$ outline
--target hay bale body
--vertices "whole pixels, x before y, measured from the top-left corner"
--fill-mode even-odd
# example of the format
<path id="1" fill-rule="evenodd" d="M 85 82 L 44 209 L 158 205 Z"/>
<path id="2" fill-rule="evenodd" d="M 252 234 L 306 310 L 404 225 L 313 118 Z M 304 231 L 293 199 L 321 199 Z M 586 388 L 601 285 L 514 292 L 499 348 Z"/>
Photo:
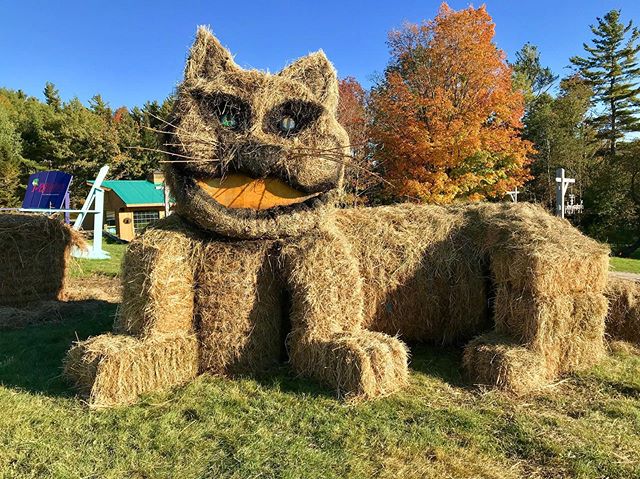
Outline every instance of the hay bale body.
<path id="1" fill-rule="evenodd" d="M 65 299 L 65 290 L 66 274 L 71 248 L 74 244 L 83 244 L 81 236 L 59 220 L 42 215 L 20 214 L 0 214 L 0 306 L 18 306 L 37 301 L 60 300 Z"/>
<path id="2" fill-rule="evenodd" d="M 406 383 L 408 353 L 403 340 L 443 344 L 466 340 L 495 328 L 495 333 L 481 336 L 466 346 L 465 365 L 475 382 L 497 386 L 519 394 L 537 388 L 560 374 L 590 366 L 602 356 L 606 300 L 603 294 L 608 249 L 576 233 L 571 226 L 536 207 L 522 204 L 452 207 L 405 205 L 337 210 L 324 226 L 303 237 L 278 240 L 230 240 L 205 234 L 174 215 L 155 224 L 131 244 L 124 263 L 124 299 L 116 324 L 116 335 L 78 344 L 70 357 L 91 358 L 97 343 L 113 364 L 123 364 L 118 352 L 126 337 L 126 362 L 136 363 L 134 356 L 141 350 L 140 368 L 144 365 L 157 372 L 137 375 L 134 390 L 140 392 L 174 385 L 179 378 L 165 372 L 160 352 L 149 355 L 145 348 L 160 335 L 188 335 L 195 340 L 197 366 L 188 366 L 185 378 L 195 370 L 226 374 L 258 372 L 282 359 L 285 337 L 291 364 L 301 374 L 311 376 L 331 385 L 344 397 L 375 397 L 393 392 Z M 105 372 L 75 373 L 93 362 L 70 359 L 77 367 L 66 368 L 79 385 L 105 374 L 125 374 L 119 366 Z M 131 401 L 132 393 L 112 392 L 91 386 L 92 400 L 99 404 Z M 558 261 L 565 264 L 568 280 L 558 287 Z M 525 277 L 514 275 L 512 269 L 529 272 Z M 553 230 L 559 241 L 548 241 Z M 584 275 L 582 282 L 573 276 Z"/>
<path id="3" fill-rule="evenodd" d="M 606 332 L 610 339 L 617 340 L 627 341 L 636 345 L 640 345 L 640 283 L 630 280 L 621 279 L 610 275 L 607 285 L 606 294 L 609 304 L 606 322 Z"/>
<path id="4" fill-rule="evenodd" d="M 342 396 L 371 398 L 392 393 L 406 383 L 408 355 L 404 340 L 449 343 L 464 341 L 485 333 L 466 347 L 465 362 L 473 380 L 521 393 L 534 389 L 559 374 L 588 366 L 602 356 L 608 250 L 542 209 L 528 204 L 481 204 L 458 207 L 403 205 L 374 208 L 336 209 L 334 203 L 340 191 L 349 149 L 348 136 L 336 120 L 337 76 L 322 52 L 302 58 L 275 75 L 240 68 L 209 31 L 200 28 L 188 61 L 166 137 L 170 149 L 166 177 L 176 199 L 176 214 L 155 224 L 130 245 L 124 265 L 123 302 L 115 327 L 118 335 L 90 340 L 72 349 L 67 370 L 96 405 L 131 401 L 136 393 L 181 383 L 198 370 L 223 374 L 258 371 L 279 359 L 284 343 L 293 369 L 328 384 Z M 247 186 L 262 181 L 284 183 L 301 202 L 268 208 L 229 208 L 215 199 L 216 188 L 234 173 L 247 178 Z M 197 355 L 189 347 L 173 351 L 161 337 L 175 337 L 178 344 L 196 345 Z M 283 121 L 300 125 L 297 131 L 284 131 L 278 126 Z M 95 367 L 97 357 L 104 358 L 104 368 Z M 181 369 L 175 361 L 188 361 Z"/>

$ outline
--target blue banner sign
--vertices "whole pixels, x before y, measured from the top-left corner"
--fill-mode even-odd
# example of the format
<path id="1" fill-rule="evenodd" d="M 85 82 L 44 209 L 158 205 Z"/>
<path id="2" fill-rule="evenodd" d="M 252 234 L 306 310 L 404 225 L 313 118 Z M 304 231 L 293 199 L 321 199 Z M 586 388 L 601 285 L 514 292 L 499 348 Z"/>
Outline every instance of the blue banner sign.
<path id="1" fill-rule="evenodd" d="M 72 179 L 72 175 L 58 171 L 43 171 L 31 175 L 29 178 L 22 208 L 33 209 L 39 208 L 50 209 L 60 209 L 63 207 L 69 188 Z"/>

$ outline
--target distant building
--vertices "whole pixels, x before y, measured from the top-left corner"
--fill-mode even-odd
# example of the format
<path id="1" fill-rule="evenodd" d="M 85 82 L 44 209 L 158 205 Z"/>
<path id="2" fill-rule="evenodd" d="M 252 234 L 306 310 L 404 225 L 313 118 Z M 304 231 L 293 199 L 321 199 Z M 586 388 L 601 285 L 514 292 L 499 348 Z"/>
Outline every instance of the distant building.
<path id="1" fill-rule="evenodd" d="M 159 172 L 154 172 L 145 180 L 104 180 L 102 186 L 105 192 L 105 202 L 104 206 L 105 218 L 105 230 L 129 242 L 150 223 L 164 217 L 165 213 L 164 178 L 163 174 Z"/>

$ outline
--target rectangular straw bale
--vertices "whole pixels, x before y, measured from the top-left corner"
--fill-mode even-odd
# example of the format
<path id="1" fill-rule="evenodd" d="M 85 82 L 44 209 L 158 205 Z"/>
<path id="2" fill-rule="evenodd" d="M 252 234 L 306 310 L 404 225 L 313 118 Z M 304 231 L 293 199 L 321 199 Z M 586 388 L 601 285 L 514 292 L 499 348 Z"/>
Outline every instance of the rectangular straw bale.
<path id="1" fill-rule="evenodd" d="M 116 333 L 126 333 L 138 336 L 146 336 L 157 333 L 168 333 L 192 330 L 193 324 L 194 290 L 194 263 L 199 251 L 197 244 L 193 241 L 177 215 L 172 215 L 157 223 L 135 239 L 129 246 L 124 258 L 122 272 L 122 295 L 125 300 L 119 309 L 114 328 Z"/>
<path id="2" fill-rule="evenodd" d="M 215 241 L 203 244 L 202 251 L 196 273 L 196 279 L 198 286 L 195 309 L 197 330 L 201 344 L 201 360 L 203 369 L 220 374 L 257 372 L 277 363 L 284 354 L 285 323 L 283 315 L 283 286 L 277 271 L 277 259 L 273 250 L 273 241 L 259 241 L 225 242 Z"/>
<path id="3" fill-rule="evenodd" d="M 547 383 L 552 376 L 545 364 L 543 357 L 529 348 L 517 343 L 511 338 L 496 332 L 491 332 L 473 339 L 465 348 L 463 358 L 463 365 L 475 384 L 499 388 L 518 395 L 537 390 Z"/>
<path id="4" fill-rule="evenodd" d="M 152 336 L 142 340 L 123 335 L 104 334 L 75 344 L 68 353 L 64 367 L 65 374 L 88 400 L 91 407 L 108 407 L 133 403 L 143 393 L 183 384 L 194 378 L 198 373 L 198 342 L 196 336 L 189 334 L 168 334 Z"/>
<path id="5" fill-rule="evenodd" d="M 368 331 L 361 331 L 356 334 L 344 333 L 337 333 L 327 340 L 317 340 L 301 331 L 293 331 L 292 336 L 292 364 L 300 374 L 315 376 L 325 383 L 335 387 L 339 396 L 370 398 L 389 395 L 406 385 L 408 378 L 407 362 L 408 358 L 408 351 L 405 345 L 383 333 Z"/>
<path id="6" fill-rule="evenodd" d="M 23 305 L 35 301 L 65 299 L 65 283 L 70 252 L 72 245 L 85 246 L 81 235 L 57 219 L 37 214 L 0 214 L 0 305 L 9 306 Z"/>
<path id="7" fill-rule="evenodd" d="M 640 345 L 640 283 L 635 281 L 622 279 L 610 276 L 607 286 L 606 293 L 609 303 L 606 324 L 606 330 L 607 334 L 611 339 L 615 339 L 627 341 Z"/>
<path id="8" fill-rule="evenodd" d="M 496 284 L 505 283 L 515 292 L 547 295 L 589 292 L 602 293 L 607 281 L 609 248 L 583 235 L 567 221 L 550 215 L 539 206 L 524 203 L 514 204 L 485 204 L 470 208 L 471 212 L 479 215 L 479 235 L 482 248 L 491 255 L 491 266 Z"/>
<path id="9" fill-rule="evenodd" d="M 582 369 L 596 363 L 604 353 L 604 320 L 608 303 L 602 294 L 592 293 L 563 294 L 552 296 L 517 295 L 503 286 L 496 289 L 495 310 L 496 331 L 512 336 L 519 343 L 529 345 L 531 349 L 546 358 L 547 367 L 552 374 Z"/>

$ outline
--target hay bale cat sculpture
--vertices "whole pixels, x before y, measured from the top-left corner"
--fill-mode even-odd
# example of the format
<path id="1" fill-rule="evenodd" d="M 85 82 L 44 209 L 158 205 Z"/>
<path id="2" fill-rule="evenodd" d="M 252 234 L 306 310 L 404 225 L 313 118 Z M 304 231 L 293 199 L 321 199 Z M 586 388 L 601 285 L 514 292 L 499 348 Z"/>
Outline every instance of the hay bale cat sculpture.
<path id="1" fill-rule="evenodd" d="M 69 351 L 64 370 L 95 407 L 131 403 L 143 392 L 184 384 L 203 371 L 223 374 L 252 373 L 287 358 L 297 373 L 322 381 L 346 397 L 374 398 L 392 393 L 407 382 L 408 354 L 404 341 L 427 341 L 441 344 L 471 340 L 465 348 L 464 364 L 473 381 L 523 393 L 545 384 L 559 374 L 593 364 L 603 352 L 607 248 L 584 237 L 566 223 L 531 205 L 486 204 L 452 208 L 412 205 L 347 209 L 334 208 L 341 186 L 349 138 L 334 116 L 338 100 L 336 72 L 321 51 L 300 59 L 276 74 L 242 70 L 209 31 L 201 27 L 190 53 L 167 138 L 174 162 L 165 171 L 176 201 L 176 214 L 155 224 L 130 245 L 123 265 L 123 302 L 112 333 L 78 343 Z"/>

